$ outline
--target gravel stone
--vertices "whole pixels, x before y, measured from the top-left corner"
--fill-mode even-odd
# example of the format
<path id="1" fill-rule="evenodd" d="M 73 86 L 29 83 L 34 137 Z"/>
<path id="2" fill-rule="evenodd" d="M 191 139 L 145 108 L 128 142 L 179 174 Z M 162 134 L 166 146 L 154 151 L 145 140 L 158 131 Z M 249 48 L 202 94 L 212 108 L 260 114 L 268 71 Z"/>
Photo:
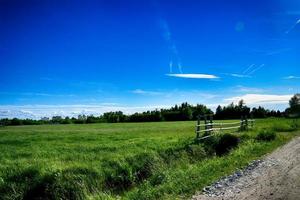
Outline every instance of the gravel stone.
<path id="1" fill-rule="evenodd" d="M 255 160 L 251 162 L 243 169 L 238 169 L 232 174 L 221 178 L 209 186 L 203 187 L 202 193 L 192 197 L 193 200 L 227 200 L 232 199 L 236 200 L 251 199 L 260 200 L 287 199 L 289 200 L 300 199 L 300 136 L 286 145 L 280 148 L 268 156 L 264 159 Z"/>

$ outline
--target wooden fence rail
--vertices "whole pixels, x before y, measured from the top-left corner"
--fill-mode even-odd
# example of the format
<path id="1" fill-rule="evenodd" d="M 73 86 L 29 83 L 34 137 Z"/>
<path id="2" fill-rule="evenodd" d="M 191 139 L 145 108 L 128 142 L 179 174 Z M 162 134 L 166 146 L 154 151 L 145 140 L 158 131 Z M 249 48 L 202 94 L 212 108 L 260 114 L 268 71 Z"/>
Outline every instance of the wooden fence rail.
<path id="1" fill-rule="evenodd" d="M 209 120 L 207 120 L 207 116 L 204 116 L 204 124 L 201 124 L 201 118 L 199 117 L 197 121 L 196 128 L 195 133 L 196 131 L 196 140 L 200 140 L 208 138 L 212 136 L 213 136 L 214 133 L 223 131 L 228 130 L 244 131 L 248 130 L 250 127 L 251 129 L 255 126 L 254 125 L 255 120 L 251 119 L 247 119 L 247 117 L 242 117 L 240 121 L 238 122 L 213 122 L 211 115 Z M 204 129 L 201 128 L 204 127 Z"/>

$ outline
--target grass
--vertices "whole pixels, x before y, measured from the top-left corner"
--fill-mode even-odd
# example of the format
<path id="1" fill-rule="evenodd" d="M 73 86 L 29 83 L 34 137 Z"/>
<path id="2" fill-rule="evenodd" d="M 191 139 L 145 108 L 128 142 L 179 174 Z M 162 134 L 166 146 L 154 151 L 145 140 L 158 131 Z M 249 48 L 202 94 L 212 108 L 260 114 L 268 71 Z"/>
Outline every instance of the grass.
<path id="1" fill-rule="evenodd" d="M 299 128 L 299 122 L 286 119 L 265 119 L 257 121 L 254 129 L 239 135 L 240 145 L 224 156 L 215 156 L 215 152 L 203 144 L 193 144 L 195 122 L 172 122 L 138 123 L 98 124 L 68 125 L 52 125 L 30 126 L 0 127 L 0 195 L 2 199 L 141 199 L 179 199 L 188 198 L 196 192 L 224 175 L 232 173 L 236 168 L 244 167 L 249 161 L 256 159 L 282 145 L 296 135 L 295 130 Z M 265 129 L 280 132 L 272 141 L 261 141 L 255 140 L 257 133 Z"/>

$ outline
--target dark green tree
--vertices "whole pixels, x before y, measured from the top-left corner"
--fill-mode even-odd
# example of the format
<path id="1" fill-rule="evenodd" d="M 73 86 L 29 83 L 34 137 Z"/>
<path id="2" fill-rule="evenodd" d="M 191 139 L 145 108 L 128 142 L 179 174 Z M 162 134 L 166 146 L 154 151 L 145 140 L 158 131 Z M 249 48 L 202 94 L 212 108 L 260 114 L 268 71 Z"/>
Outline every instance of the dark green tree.
<path id="1" fill-rule="evenodd" d="M 299 93 L 297 94 L 296 94 L 290 99 L 289 104 L 290 106 L 286 111 L 290 117 L 300 117 L 300 93 Z"/>

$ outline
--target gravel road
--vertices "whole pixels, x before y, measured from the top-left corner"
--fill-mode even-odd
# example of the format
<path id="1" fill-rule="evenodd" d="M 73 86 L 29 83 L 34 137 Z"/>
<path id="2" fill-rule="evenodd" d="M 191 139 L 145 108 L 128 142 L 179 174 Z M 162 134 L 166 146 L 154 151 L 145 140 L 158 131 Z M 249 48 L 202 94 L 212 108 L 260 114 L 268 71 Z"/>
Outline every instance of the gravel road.
<path id="1" fill-rule="evenodd" d="M 267 156 L 262 160 L 256 160 L 249 164 L 245 169 L 237 171 L 232 175 L 223 178 L 211 185 L 203 189 L 202 194 L 193 196 L 192 200 L 251 200 L 300 200 L 300 137 L 297 137 L 287 144 Z"/>

